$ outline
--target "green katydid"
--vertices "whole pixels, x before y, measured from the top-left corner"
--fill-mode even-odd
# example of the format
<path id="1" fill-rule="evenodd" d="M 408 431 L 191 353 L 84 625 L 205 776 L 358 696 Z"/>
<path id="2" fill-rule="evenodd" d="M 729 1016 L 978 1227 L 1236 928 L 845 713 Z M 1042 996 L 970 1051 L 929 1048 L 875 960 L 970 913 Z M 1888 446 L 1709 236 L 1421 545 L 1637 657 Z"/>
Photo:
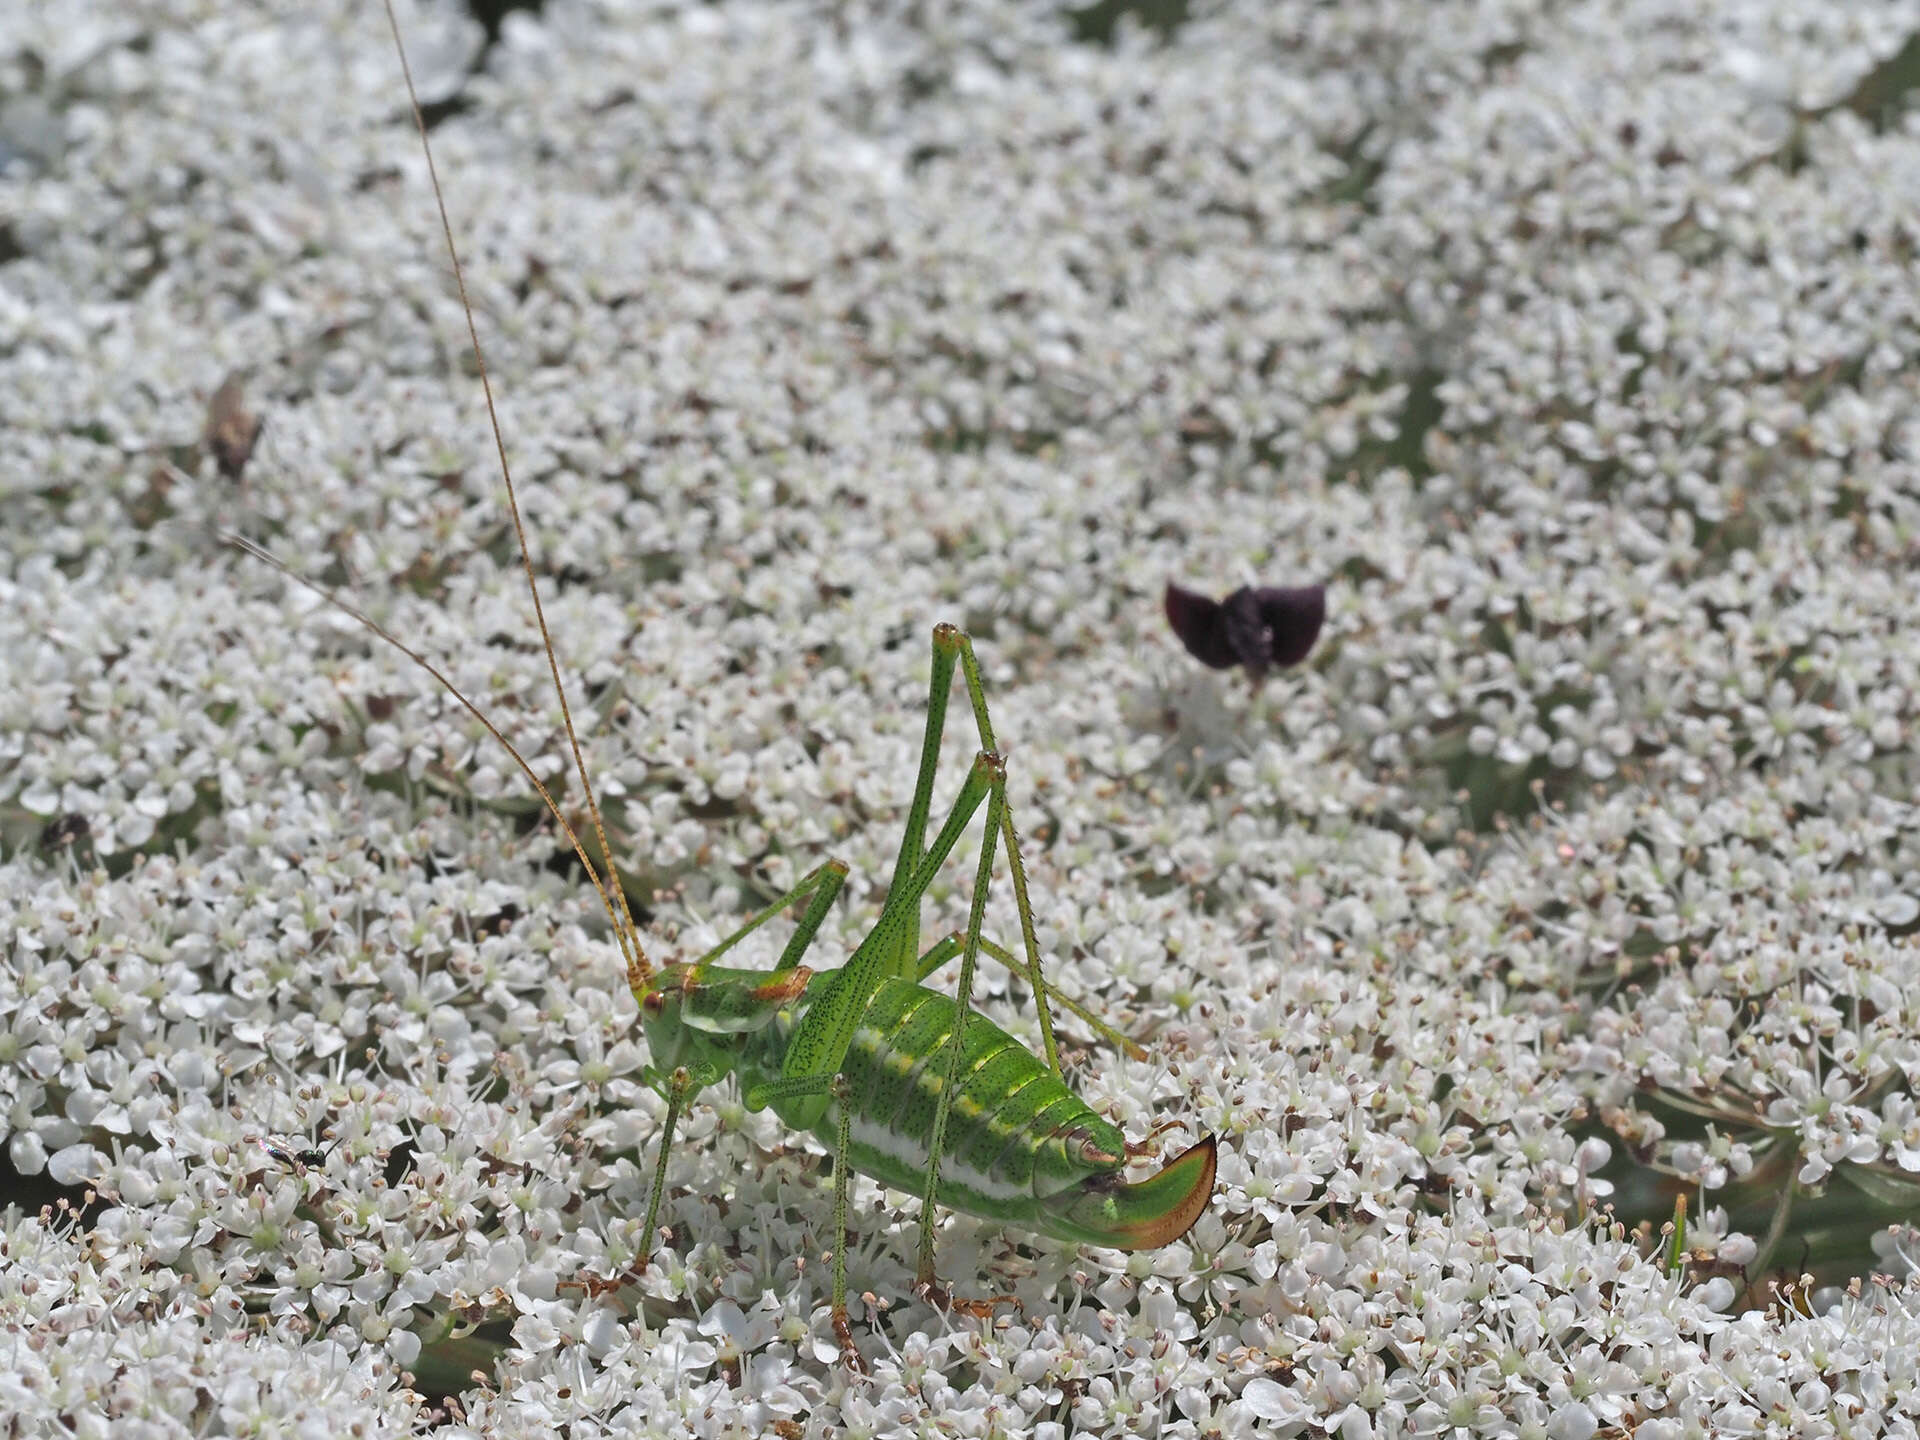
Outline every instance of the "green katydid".
<path id="1" fill-rule="evenodd" d="M 1044 980 L 1006 779 L 971 642 L 951 624 L 935 626 L 925 729 L 916 783 L 889 889 L 874 927 L 837 969 L 812 969 L 802 963 L 848 872 L 838 860 L 823 863 L 699 960 L 654 968 L 644 949 L 614 865 L 550 638 L 459 258 L 391 1 L 388 9 L 483 387 L 509 511 L 600 860 L 599 864 L 527 761 L 437 667 L 380 625 L 243 540 L 232 542 L 321 593 L 428 671 L 504 746 L 563 831 L 605 905 L 651 1050 L 648 1077 L 667 1104 L 642 1233 L 649 1248 L 655 1243 L 673 1134 L 689 1098 L 731 1074 L 738 1078 L 745 1103 L 819 1136 L 836 1157 L 832 1317 L 848 1363 L 860 1364 L 847 1318 L 845 1260 L 849 1175 L 854 1170 L 921 1196 L 918 1286 L 934 1296 L 935 1203 L 1071 1241 L 1129 1249 L 1157 1248 L 1185 1235 L 1210 1200 L 1216 1165 L 1215 1141 L 1209 1135 L 1141 1182 L 1122 1178 L 1132 1147 L 1117 1127 L 1076 1096 L 1063 1080 L 1047 1004 L 1061 1001 L 1123 1047 L 1138 1050 Z M 986 807 L 967 927 L 920 951 L 919 904 L 980 806 Z M 971 1009 L 972 974 L 982 953 L 1028 977 L 1038 1008 L 1044 1058 Z M 980 748 L 955 800 L 929 843 L 933 790 L 955 667 L 964 679 Z M 804 901 L 802 919 L 771 972 L 717 964 L 745 936 Z M 997 851 L 1003 842 L 1024 946 L 1020 959 L 981 934 Z M 956 999 L 922 983 L 956 955 L 960 961 Z"/>

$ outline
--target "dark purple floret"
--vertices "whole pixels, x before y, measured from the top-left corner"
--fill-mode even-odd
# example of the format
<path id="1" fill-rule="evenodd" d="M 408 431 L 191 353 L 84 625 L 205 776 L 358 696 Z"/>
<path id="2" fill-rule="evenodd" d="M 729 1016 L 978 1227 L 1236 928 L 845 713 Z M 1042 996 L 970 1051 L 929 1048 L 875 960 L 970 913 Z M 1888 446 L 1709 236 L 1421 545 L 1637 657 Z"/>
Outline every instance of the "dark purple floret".
<path id="1" fill-rule="evenodd" d="M 1165 589 L 1164 608 L 1170 627 L 1192 655 L 1210 668 L 1225 669 L 1241 663 L 1226 634 L 1223 606 L 1218 602 L 1169 582 Z"/>
<path id="2" fill-rule="evenodd" d="M 1325 586 L 1300 587 L 1242 587 L 1218 602 L 1169 582 L 1165 594 L 1165 610 L 1171 627 L 1191 654 L 1211 668 L 1224 669 L 1239 665 L 1258 681 L 1270 667 L 1287 668 L 1302 661 L 1311 650 L 1325 619 Z"/>

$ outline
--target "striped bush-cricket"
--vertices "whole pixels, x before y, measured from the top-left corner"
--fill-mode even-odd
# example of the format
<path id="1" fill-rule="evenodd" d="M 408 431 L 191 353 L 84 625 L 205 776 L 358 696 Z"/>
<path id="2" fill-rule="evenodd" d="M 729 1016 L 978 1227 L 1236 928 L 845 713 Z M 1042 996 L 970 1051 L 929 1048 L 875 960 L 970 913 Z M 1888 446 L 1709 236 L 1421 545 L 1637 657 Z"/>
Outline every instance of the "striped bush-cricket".
<path id="1" fill-rule="evenodd" d="M 734 1075 L 745 1104 L 819 1137 L 835 1157 L 832 1325 L 849 1365 L 860 1365 L 845 1305 L 849 1176 L 855 1171 L 922 1197 L 916 1284 L 938 1302 L 952 1303 L 935 1281 L 935 1203 L 1069 1241 L 1133 1250 L 1157 1248 L 1183 1236 L 1209 1203 L 1215 1171 L 1215 1142 L 1207 1136 L 1142 1181 L 1125 1179 L 1128 1159 L 1144 1152 L 1070 1090 L 1062 1074 L 1048 1003 L 1065 1003 L 1108 1039 L 1138 1049 L 1046 982 L 1006 779 L 972 642 L 953 624 L 936 625 L 919 768 L 891 879 L 876 922 L 843 962 L 829 969 L 803 963 L 847 875 L 844 862 L 824 861 L 696 961 L 655 966 L 645 949 L 619 878 L 551 639 L 460 259 L 391 0 L 387 9 L 484 395 L 506 503 L 584 804 L 592 848 L 525 757 L 440 668 L 367 615 L 295 573 L 245 539 L 232 542 L 323 595 L 433 676 L 504 747 L 567 839 L 605 908 L 649 1045 L 648 1081 L 666 1101 L 642 1232 L 649 1249 L 656 1243 L 671 1147 L 684 1107 L 702 1090 Z M 921 901 L 972 821 L 985 808 L 966 928 L 920 949 Z M 1037 1055 L 971 1007 L 972 977 L 982 954 L 1026 976 L 1035 998 L 1044 1054 Z M 959 793 L 935 826 L 933 796 L 947 709 L 957 670 L 980 742 Z M 764 925 L 802 905 L 799 922 L 771 971 L 726 966 L 728 952 Z M 983 934 L 987 898 L 1002 847 L 1021 934 L 1018 955 Z M 924 983 L 957 957 L 959 974 L 952 997 Z"/>

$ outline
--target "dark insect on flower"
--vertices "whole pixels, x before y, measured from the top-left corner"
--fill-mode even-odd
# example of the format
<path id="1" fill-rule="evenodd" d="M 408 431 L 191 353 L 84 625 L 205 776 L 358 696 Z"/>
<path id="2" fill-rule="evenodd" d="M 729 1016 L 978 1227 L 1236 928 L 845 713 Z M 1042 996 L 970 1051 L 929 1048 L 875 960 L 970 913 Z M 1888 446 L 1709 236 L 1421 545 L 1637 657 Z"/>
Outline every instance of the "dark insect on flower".
<path id="1" fill-rule="evenodd" d="M 83 814 L 67 814 L 56 818 L 43 827 L 39 837 L 42 848 L 51 851 L 70 847 L 91 839 L 90 821 Z"/>
<path id="2" fill-rule="evenodd" d="M 480 920 L 477 928 L 482 935 L 505 935 L 522 916 L 522 911 L 518 905 L 510 902 Z"/>
<path id="3" fill-rule="evenodd" d="M 337 1139 L 325 1148 L 311 1147 L 294 1150 L 277 1146 L 265 1140 L 256 1139 L 255 1143 L 276 1162 L 303 1174 L 310 1168 L 319 1168 L 324 1165 L 329 1153 L 341 1142 Z"/>
<path id="4" fill-rule="evenodd" d="M 1207 666 L 1220 670 L 1242 665 L 1257 682 L 1269 667 L 1285 668 L 1298 663 L 1309 654 L 1325 620 L 1325 587 L 1320 585 L 1293 588 L 1241 587 L 1218 602 L 1169 582 L 1163 602 L 1169 624 L 1190 653 Z"/>

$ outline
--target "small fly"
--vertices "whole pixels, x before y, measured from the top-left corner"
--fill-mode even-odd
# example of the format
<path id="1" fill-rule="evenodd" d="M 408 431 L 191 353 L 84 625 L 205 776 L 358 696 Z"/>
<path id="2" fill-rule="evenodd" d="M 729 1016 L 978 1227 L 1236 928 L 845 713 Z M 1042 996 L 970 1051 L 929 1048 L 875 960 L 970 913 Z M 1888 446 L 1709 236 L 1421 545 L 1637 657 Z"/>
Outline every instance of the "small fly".
<path id="1" fill-rule="evenodd" d="M 266 1140 L 256 1138 L 254 1143 L 276 1162 L 292 1170 L 298 1175 L 303 1175 L 310 1169 L 321 1169 L 331 1153 L 341 1142 L 337 1137 L 332 1144 L 322 1148 L 312 1146 L 298 1149 L 283 1148 Z"/>

